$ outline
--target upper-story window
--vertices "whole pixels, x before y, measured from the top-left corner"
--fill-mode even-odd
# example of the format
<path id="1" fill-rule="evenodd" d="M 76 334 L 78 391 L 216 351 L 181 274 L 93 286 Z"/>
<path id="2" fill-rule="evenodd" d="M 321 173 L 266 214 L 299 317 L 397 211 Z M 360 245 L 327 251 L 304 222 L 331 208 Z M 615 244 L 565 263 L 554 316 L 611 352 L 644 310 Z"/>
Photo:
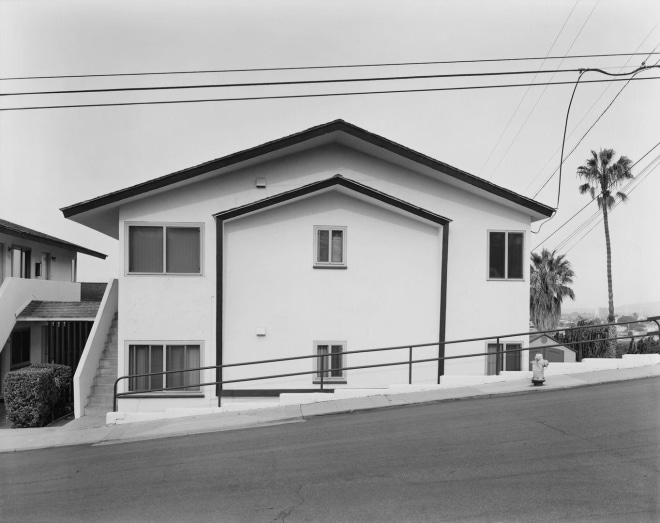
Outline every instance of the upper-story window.
<path id="1" fill-rule="evenodd" d="M 202 225 L 174 224 L 158 225 L 128 224 L 128 250 L 127 261 L 129 274 L 201 274 L 201 243 Z"/>
<path id="2" fill-rule="evenodd" d="M 524 267 L 523 263 L 524 255 L 524 232 L 495 231 L 489 231 L 489 271 L 488 275 L 489 279 L 498 280 L 522 280 Z"/>
<path id="3" fill-rule="evenodd" d="M 346 227 L 338 226 L 314 226 L 314 267 L 337 268 L 346 268 Z"/>

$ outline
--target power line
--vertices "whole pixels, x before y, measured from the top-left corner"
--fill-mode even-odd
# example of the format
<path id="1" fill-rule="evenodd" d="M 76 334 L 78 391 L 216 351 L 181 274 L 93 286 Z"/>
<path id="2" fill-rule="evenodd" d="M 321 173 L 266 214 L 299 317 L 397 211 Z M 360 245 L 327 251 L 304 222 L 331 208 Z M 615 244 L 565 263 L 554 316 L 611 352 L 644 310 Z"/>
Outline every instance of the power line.
<path id="1" fill-rule="evenodd" d="M 544 244 L 546 242 L 553 236 L 558 233 L 561 229 L 573 220 L 578 215 L 596 200 L 591 199 L 582 208 L 575 213 L 553 232 L 549 235 L 541 242 L 532 249 L 534 251 Z M 660 146 L 660 142 L 658 142 L 650 149 L 638 160 L 631 166 L 631 170 L 634 167 L 653 151 L 656 147 Z"/>
<path id="2" fill-rule="evenodd" d="M 533 114 L 539 103 L 547 91 L 548 87 L 546 86 L 541 93 L 530 110 L 523 122 L 504 153 L 488 178 L 490 180 L 496 173 L 507 155 L 515 143 L 518 137 Z M 595 11 L 601 0 L 597 0 L 577 33 L 573 39 L 567 51 L 569 53 L 579 37 Z M 554 79 L 554 75 L 550 78 L 550 82 Z M 560 67 L 563 62 L 563 60 L 561 60 Z M 580 77 L 583 76 L 581 72 Z"/>
<path id="3" fill-rule="evenodd" d="M 562 56 L 498 58 L 492 59 L 455 60 L 435 61 L 381 63 L 338 65 L 285 67 L 220 69 L 147 72 L 62 75 L 25 76 L 0 78 L 0 81 L 77 78 L 108 77 L 165 75 L 198 74 L 255 72 L 290 71 L 361 68 L 438 65 L 506 62 L 565 59 L 594 58 L 646 55 L 649 53 L 636 53 L 621 53 L 574 55 Z"/>
<path id="4" fill-rule="evenodd" d="M 547 184 L 561 168 L 564 162 L 570 157 L 587 135 L 600 120 L 613 104 L 614 102 L 631 81 L 636 80 L 634 77 L 637 73 L 644 69 L 656 68 L 658 61 L 656 64 L 648 67 L 644 66 L 630 73 L 621 73 L 615 76 L 631 74 L 633 75 L 623 86 L 597 118 L 594 122 L 565 157 L 561 157 L 559 166 L 555 169 L 540 188 L 535 193 L 532 198 L 535 198 Z M 594 69 L 594 71 L 602 72 L 603 74 L 612 75 L 612 73 L 606 73 L 600 70 Z"/>
<path id="5" fill-rule="evenodd" d="M 523 102 L 526 98 L 531 88 L 532 87 L 528 87 L 521 98 L 503 130 L 500 134 L 496 142 L 490 151 L 478 174 L 479 174 L 479 177 L 490 160 L 495 150 L 496 150 L 514 118 L 517 114 Z M 554 40 L 546 53 L 546 59 L 551 52 L 567 24 L 580 0 L 576 0 L 572 8 L 562 25 Z M 546 60 L 545 58 L 539 67 L 543 67 Z M 536 75 L 532 80 L 533 83 L 536 79 Z M 488 179 L 490 181 L 492 174 Z"/>
<path id="6" fill-rule="evenodd" d="M 579 238 L 577 242 L 566 251 L 566 253 L 570 252 L 573 248 L 581 242 L 600 222 L 602 219 L 601 217 L 583 236 Z M 643 179 L 640 179 L 639 183 L 629 191 L 629 194 L 633 192 L 644 180 L 648 178 L 648 177 L 660 164 L 657 164 L 651 169 Z M 613 211 L 622 200 L 618 200 L 612 208 Z"/>
<path id="7" fill-rule="evenodd" d="M 559 70 L 523 71 L 513 71 L 443 74 L 379 77 L 312 80 L 275 81 L 267 82 L 256 82 L 213 84 L 203 84 L 172 86 L 155 86 L 69 90 L 21 92 L 0 93 L 0 96 L 46 95 L 59 94 L 72 94 L 95 93 L 145 91 L 175 90 L 190 89 L 225 88 L 250 87 L 267 87 L 287 85 L 305 85 L 360 82 L 389 81 L 448 78 L 523 75 L 529 74 L 568 73 L 579 72 L 581 69 L 557 69 Z"/>
<path id="8" fill-rule="evenodd" d="M 580 125 L 593 109 L 611 86 L 612 85 L 607 85 L 598 97 L 584 114 L 583 116 L 573 129 L 569 135 L 569 139 Z M 554 155 L 560 152 L 560 148 L 557 149 L 548 159 L 544 165 L 534 177 L 530 181 L 522 192 L 523 194 L 526 193 L 536 180 L 542 173 L 551 161 Z M 660 18 L 646 35 L 635 50 L 635 54 L 643 46 L 651 35 L 660 24 Z M 633 57 L 632 54 L 621 67 L 620 70 L 621 72 L 628 64 Z M 656 45 L 652 52 L 646 57 L 645 61 L 648 61 L 659 45 Z"/>
<path id="9" fill-rule="evenodd" d="M 286 95 L 279 95 L 244 97 L 183 100 L 105 103 L 38 106 L 0 108 L 0 111 L 15 111 L 49 109 L 104 107 L 151 105 L 182 104 L 191 103 L 228 102 L 248 101 L 330 97 L 410 93 L 491 89 L 498 88 L 510 88 L 532 86 L 557 85 L 574 85 L 573 81 L 558 82 L 510 84 L 434 88 L 373 91 L 365 91 L 338 93 L 329 93 Z M 581 84 L 628 81 L 629 79 L 610 79 L 583 81 Z M 648 77 L 644 78 L 635 78 L 634 81 L 653 80 L 660 79 L 660 77 Z"/>
<path id="10" fill-rule="evenodd" d="M 597 210 L 563 240 L 556 245 L 555 250 L 563 249 L 567 245 L 579 234 L 595 221 L 600 222 L 601 213 Z M 635 183 L 637 183 L 636 188 L 657 166 L 653 166 L 653 164 L 660 160 L 660 155 L 658 155 L 644 168 L 638 177 L 629 181 L 622 189 L 624 193 Z M 588 202 L 590 203 L 595 200 L 592 199 Z M 633 188 L 628 193 L 632 192 Z"/>

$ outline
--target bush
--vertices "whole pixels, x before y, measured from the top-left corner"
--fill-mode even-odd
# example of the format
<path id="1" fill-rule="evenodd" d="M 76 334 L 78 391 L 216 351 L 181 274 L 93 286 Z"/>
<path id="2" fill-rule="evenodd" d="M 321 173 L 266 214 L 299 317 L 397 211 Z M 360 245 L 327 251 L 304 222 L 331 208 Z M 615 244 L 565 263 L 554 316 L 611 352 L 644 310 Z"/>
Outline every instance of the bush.
<path id="1" fill-rule="evenodd" d="M 59 393 L 55 381 L 55 371 L 50 368 L 37 368 L 29 366 L 18 370 L 8 372 L 5 376 L 4 382 L 5 400 L 7 415 L 7 419 L 13 423 L 13 427 L 41 427 L 51 421 L 52 406 Z"/>
<path id="2" fill-rule="evenodd" d="M 68 399 L 68 389 L 72 382 L 72 370 L 70 366 L 55 364 L 32 364 L 31 368 L 48 368 L 53 370 L 55 383 L 57 391 L 56 397 L 53 400 L 54 409 L 56 414 L 63 409 Z"/>

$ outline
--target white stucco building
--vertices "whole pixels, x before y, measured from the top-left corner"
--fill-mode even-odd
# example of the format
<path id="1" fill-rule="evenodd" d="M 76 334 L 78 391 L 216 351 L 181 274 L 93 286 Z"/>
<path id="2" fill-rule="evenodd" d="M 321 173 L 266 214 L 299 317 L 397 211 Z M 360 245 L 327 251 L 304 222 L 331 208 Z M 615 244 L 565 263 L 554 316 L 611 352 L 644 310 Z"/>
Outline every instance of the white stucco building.
<path id="1" fill-rule="evenodd" d="M 0 218 L 0 395 L 4 394 L 4 377 L 7 372 L 36 363 L 55 363 L 69 365 L 75 370 L 97 312 L 106 284 L 77 283 L 77 262 L 79 253 L 103 259 L 106 255 Z"/>
<path id="2" fill-rule="evenodd" d="M 437 342 L 527 331 L 529 294 L 529 235 L 532 222 L 551 216 L 550 208 L 343 121 L 338 120 L 240 152 L 62 209 L 64 216 L 119 240 L 120 262 L 118 289 L 118 372 L 119 376 L 301 356 L 327 355 L 325 359 L 311 358 L 225 369 L 216 375 L 226 381 L 253 376 L 308 373 L 266 380 L 225 383 L 221 394 L 226 397 L 271 394 L 287 390 L 317 390 L 320 380 L 314 364 L 324 361 L 326 387 L 366 388 L 409 382 L 407 365 L 357 369 L 349 368 L 408 360 L 408 350 L 342 354 L 338 352 L 427 343 L 431 346 L 414 349 L 415 360 L 488 351 L 489 343 L 483 341 L 440 347 Z M 216 379 L 215 371 L 146 377 L 120 383 L 120 390 L 169 389 L 121 401 L 121 410 L 158 409 L 164 405 L 205 406 L 217 404 L 218 389 L 196 384 Z M 440 374 L 484 374 L 490 371 L 485 357 L 423 363 L 413 367 L 413 383 L 436 383 Z M 525 368 L 520 351 L 504 359 L 507 369 Z M 506 340 L 518 349 L 528 338 Z"/>

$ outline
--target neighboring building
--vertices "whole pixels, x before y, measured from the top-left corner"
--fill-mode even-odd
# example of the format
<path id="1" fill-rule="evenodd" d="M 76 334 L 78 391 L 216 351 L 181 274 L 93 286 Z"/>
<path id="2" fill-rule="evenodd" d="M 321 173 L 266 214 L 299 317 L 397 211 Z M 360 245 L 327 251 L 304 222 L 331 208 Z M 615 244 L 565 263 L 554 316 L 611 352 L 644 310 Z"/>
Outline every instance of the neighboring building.
<path id="1" fill-rule="evenodd" d="M 553 209 L 340 120 L 62 209 L 64 216 L 119 240 L 118 371 L 119 376 L 306 355 L 322 355 L 329 369 L 325 382 L 332 388 L 380 387 L 409 381 L 407 365 L 343 371 L 339 368 L 408 360 L 408 350 L 341 355 L 337 352 L 433 342 L 433 347 L 415 349 L 415 359 L 438 357 L 438 341 L 527 332 L 528 327 L 529 275 L 529 237 L 532 222 L 550 217 Z M 120 410 L 159 410 L 169 407 L 203 407 L 218 404 L 216 389 L 196 385 L 215 378 L 215 372 L 203 371 L 122 381 L 121 391 L 187 386 L 188 390 L 174 390 L 120 400 Z M 222 396 L 270 394 L 288 390 L 319 389 L 319 373 L 224 385 Z M 412 383 L 436 383 L 440 374 L 487 374 L 489 363 L 482 357 L 414 365 Z M 317 357 L 273 364 L 223 369 L 222 380 L 235 380 L 253 376 L 315 371 Z M 487 352 L 491 341 L 446 346 L 446 356 Z M 506 341 L 516 348 L 527 342 L 527 334 Z M 523 356 L 517 351 L 508 361 L 522 367 Z"/>
<path id="2" fill-rule="evenodd" d="M 75 370 L 96 315 L 106 284 L 76 283 L 77 257 L 80 253 L 104 259 L 105 255 L 5 220 L 0 220 L 0 394 L 6 372 L 34 363 L 52 362 L 70 365 Z"/>
<path id="3" fill-rule="evenodd" d="M 576 362 L 576 350 L 560 344 L 557 340 L 543 333 L 539 333 L 535 329 L 531 329 L 529 340 L 529 351 L 524 351 L 524 360 L 528 363 L 523 370 L 532 370 L 531 365 L 535 358 L 536 354 L 542 354 L 542 357 L 550 362 L 555 362 L 572 363 Z"/>

